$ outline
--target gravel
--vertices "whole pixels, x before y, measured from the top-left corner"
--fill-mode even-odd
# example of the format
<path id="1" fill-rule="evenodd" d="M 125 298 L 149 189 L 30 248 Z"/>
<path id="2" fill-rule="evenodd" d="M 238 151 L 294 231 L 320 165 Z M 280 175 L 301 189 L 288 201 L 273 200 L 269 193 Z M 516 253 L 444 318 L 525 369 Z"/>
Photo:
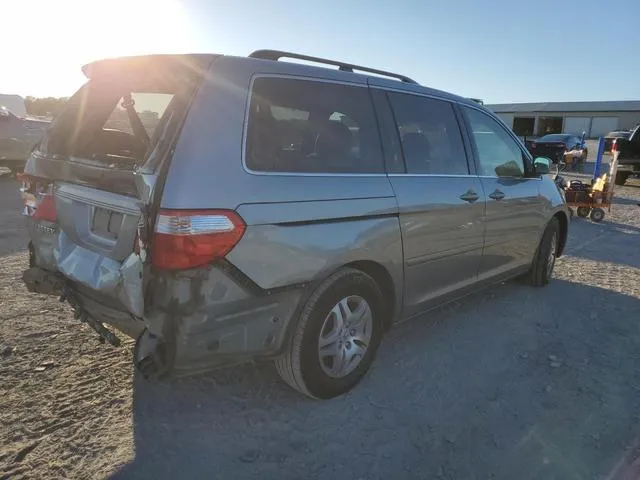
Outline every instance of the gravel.
<path id="1" fill-rule="evenodd" d="M 27 263 L 25 232 L 19 214 L 20 203 L 15 181 L 0 178 L 0 376 L 0 478 L 254 478 L 258 479 L 313 478 L 324 479 L 389 478 L 622 479 L 637 467 L 640 450 L 640 212 L 640 182 L 618 189 L 616 204 L 600 225 L 580 218 L 573 221 L 566 256 L 558 261 L 554 281 L 545 289 L 536 289 L 510 281 L 395 327 L 386 336 L 372 371 L 354 391 L 333 401 L 309 401 L 282 384 L 271 364 L 246 365 L 192 378 L 151 385 L 132 373 L 130 342 L 118 349 L 100 344 L 88 328 L 73 320 L 66 306 L 51 298 L 27 293 L 19 278 Z"/>

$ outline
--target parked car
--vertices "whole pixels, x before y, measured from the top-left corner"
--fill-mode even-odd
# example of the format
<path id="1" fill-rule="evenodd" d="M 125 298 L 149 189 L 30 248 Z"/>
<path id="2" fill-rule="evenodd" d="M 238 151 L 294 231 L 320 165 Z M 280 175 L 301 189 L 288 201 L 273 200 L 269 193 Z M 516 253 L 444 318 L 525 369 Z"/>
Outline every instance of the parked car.
<path id="1" fill-rule="evenodd" d="M 614 141 L 619 138 L 628 139 L 631 134 L 631 131 L 625 130 L 618 131 L 613 131 L 608 133 L 605 137 L 605 143 L 604 152 L 611 152 L 612 146 Z"/>
<path id="2" fill-rule="evenodd" d="M 583 154 L 580 161 L 585 162 L 588 156 L 588 150 L 584 144 L 583 139 L 579 136 L 567 134 L 547 134 L 530 143 L 529 150 L 534 156 L 549 157 L 555 164 L 563 160 L 565 152 L 575 150 L 582 150 Z"/>
<path id="3" fill-rule="evenodd" d="M 640 125 L 637 125 L 632 131 L 627 139 L 622 137 L 615 139 L 612 145 L 612 151 L 618 151 L 618 164 L 615 181 L 615 185 L 624 185 L 629 177 L 640 174 Z"/>
<path id="4" fill-rule="evenodd" d="M 40 140 L 50 122 L 18 117 L 5 107 L 0 104 L 0 167 L 4 167 L 13 172 L 21 171 L 30 152 L 36 143 Z"/>
<path id="5" fill-rule="evenodd" d="M 529 135 L 524 135 L 526 136 L 518 136 L 518 137 L 523 143 L 528 151 L 531 152 L 531 146 L 541 137 Z"/>
<path id="6" fill-rule="evenodd" d="M 281 377 L 294 388 L 313 398 L 330 398 L 352 389 L 368 371 L 384 334 L 391 325 L 491 284 L 524 274 L 536 287 L 547 284 L 567 238 L 569 213 L 561 193 L 547 174 L 551 160 L 534 158 L 494 114 L 476 102 L 422 86 L 402 75 L 303 55 L 262 50 L 245 57 L 213 55 L 158 55 L 97 61 L 84 68 L 89 82 L 73 96 L 26 164 L 23 191 L 29 224 L 31 265 L 22 278 L 31 290 L 60 296 L 71 304 L 78 317 L 115 345 L 119 338 L 105 323 L 137 339 L 134 360 L 139 371 L 148 379 L 187 374 L 241 361 L 272 359 Z M 135 107 L 135 97 L 146 92 L 170 96 L 153 132 L 144 129 Z M 126 110 L 131 124 L 123 130 L 105 128 L 114 111 Z M 285 62 L 285 57 L 340 67 L 335 69 Z"/>

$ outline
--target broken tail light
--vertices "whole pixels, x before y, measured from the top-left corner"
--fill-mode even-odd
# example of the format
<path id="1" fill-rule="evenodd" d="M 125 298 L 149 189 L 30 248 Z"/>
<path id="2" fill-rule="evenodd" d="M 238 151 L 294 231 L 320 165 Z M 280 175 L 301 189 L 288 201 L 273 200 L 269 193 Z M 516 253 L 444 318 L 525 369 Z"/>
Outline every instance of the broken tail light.
<path id="1" fill-rule="evenodd" d="M 42 220 L 55 222 L 57 217 L 56 212 L 53 189 L 53 184 L 47 180 L 29 175 L 23 174 L 19 177 L 22 182 L 20 190 L 24 203 L 23 214 L 37 220 Z"/>
<path id="2" fill-rule="evenodd" d="M 152 246 L 152 261 L 154 266 L 161 269 L 188 269 L 208 264 L 215 260 L 223 257 L 232 250 L 242 237 L 246 227 L 244 221 L 234 211 L 220 210 L 165 210 L 160 211 L 157 219 Z"/>

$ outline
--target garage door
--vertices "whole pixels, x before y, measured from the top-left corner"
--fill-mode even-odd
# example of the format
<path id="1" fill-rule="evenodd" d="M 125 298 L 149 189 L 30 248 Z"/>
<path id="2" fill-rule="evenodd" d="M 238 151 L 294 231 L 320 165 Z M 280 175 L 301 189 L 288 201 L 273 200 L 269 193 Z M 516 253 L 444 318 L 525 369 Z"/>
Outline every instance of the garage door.
<path id="1" fill-rule="evenodd" d="M 566 117 L 564 123 L 564 127 L 563 132 L 580 136 L 584 132 L 589 133 L 589 129 L 591 121 L 591 117 Z"/>
<path id="2" fill-rule="evenodd" d="M 502 119 L 502 121 L 506 124 L 507 128 L 508 126 L 511 130 L 513 127 L 514 114 L 506 113 L 498 113 L 497 116 Z"/>
<path id="3" fill-rule="evenodd" d="M 593 117 L 590 136 L 595 138 L 603 136 L 612 131 L 618 128 L 618 117 Z"/>

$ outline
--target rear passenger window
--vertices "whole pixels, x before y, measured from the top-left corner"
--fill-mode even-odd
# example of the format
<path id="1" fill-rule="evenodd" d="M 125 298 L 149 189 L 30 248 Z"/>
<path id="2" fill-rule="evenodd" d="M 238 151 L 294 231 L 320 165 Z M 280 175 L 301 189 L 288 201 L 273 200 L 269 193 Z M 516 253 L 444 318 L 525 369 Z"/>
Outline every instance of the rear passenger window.
<path id="1" fill-rule="evenodd" d="M 384 173 L 381 147 L 373 109 L 367 88 L 322 82 L 271 77 L 261 77 L 254 81 L 251 97 L 247 133 L 245 161 L 248 168 L 255 171 L 272 172 L 320 173 Z"/>
<path id="2" fill-rule="evenodd" d="M 452 105 L 447 102 L 409 94 L 393 93 L 389 92 L 389 96 L 391 105 L 395 115 L 404 155 L 407 173 L 412 174 L 468 175 L 469 171 L 461 133 Z"/>

